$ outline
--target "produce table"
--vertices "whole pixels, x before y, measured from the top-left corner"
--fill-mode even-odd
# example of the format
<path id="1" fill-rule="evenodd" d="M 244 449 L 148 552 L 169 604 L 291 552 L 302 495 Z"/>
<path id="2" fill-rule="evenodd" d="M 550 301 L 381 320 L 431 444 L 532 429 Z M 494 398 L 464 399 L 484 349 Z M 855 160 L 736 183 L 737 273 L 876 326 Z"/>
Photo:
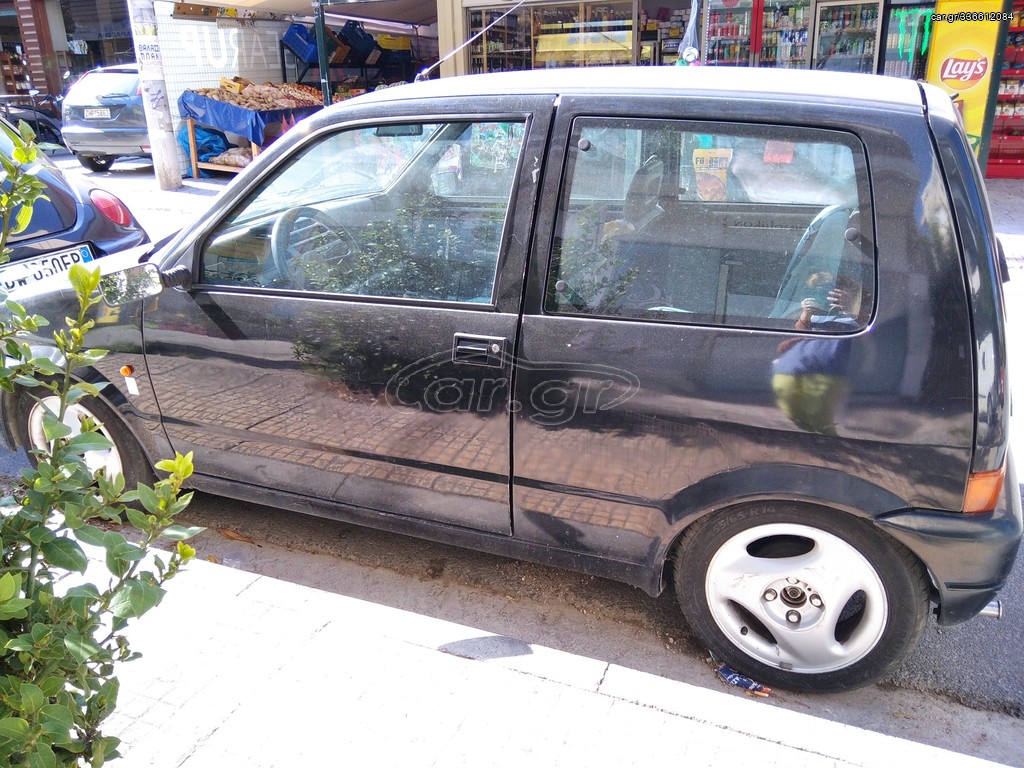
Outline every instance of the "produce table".
<path id="1" fill-rule="evenodd" d="M 264 131 L 268 125 L 284 122 L 292 123 L 320 110 L 323 106 L 315 106 L 259 111 L 248 110 L 238 106 L 215 100 L 191 91 L 184 91 L 178 99 L 179 113 L 186 121 L 190 150 L 190 158 L 193 176 L 197 177 L 200 168 L 223 171 L 236 172 L 241 171 L 239 167 L 197 161 L 194 127 L 196 122 L 250 139 L 254 158 L 264 143 Z"/>

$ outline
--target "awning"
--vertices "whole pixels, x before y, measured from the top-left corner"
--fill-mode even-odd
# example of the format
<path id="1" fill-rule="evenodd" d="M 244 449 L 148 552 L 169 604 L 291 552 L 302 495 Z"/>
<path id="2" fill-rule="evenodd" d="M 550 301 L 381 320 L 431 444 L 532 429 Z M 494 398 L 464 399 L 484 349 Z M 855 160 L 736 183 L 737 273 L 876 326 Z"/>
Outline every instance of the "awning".
<path id="1" fill-rule="evenodd" d="M 341 0 L 336 2 L 323 2 L 323 8 L 326 13 L 366 19 L 376 19 L 414 25 L 430 25 L 437 21 L 437 0 Z M 314 14 L 312 2 L 308 0 L 190 0 L 196 4 L 229 7 L 274 13 L 310 16 Z"/>

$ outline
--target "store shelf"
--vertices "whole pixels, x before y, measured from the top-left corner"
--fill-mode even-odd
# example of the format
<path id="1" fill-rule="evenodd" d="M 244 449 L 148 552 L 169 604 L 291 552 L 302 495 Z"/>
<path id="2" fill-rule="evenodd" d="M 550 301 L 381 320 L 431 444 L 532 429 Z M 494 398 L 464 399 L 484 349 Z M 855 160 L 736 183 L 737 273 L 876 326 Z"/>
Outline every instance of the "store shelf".
<path id="1" fill-rule="evenodd" d="M 8 95 L 27 94 L 31 87 L 27 64 L 21 56 L 4 51 L 0 55 L 0 76 L 2 76 L 4 89 Z"/>
<path id="2" fill-rule="evenodd" d="M 986 168 L 986 178 L 1024 178 L 1024 69 L 1015 58 L 1020 49 L 1024 26 L 1017 25 L 1009 28 L 1005 49 L 1008 63 L 1012 65 L 999 73 L 999 93 L 997 97 Z M 1024 0 L 1016 0 L 1013 5 L 1014 14 L 1024 13 Z"/>
<path id="3" fill-rule="evenodd" d="M 522 24 L 518 14 L 510 15 L 505 21 L 490 28 L 479 42 L 470 47 L 470 72 L 475 73 L 524 70 L 533 68 L 533 49 L 527 33 L 529 28 L 525 21 L 528 11 L 524 10 Z M 481 10 L 470 13 L 470 35 L 475 34 L 501 14 L 497 11 L 489 10 Z"/>

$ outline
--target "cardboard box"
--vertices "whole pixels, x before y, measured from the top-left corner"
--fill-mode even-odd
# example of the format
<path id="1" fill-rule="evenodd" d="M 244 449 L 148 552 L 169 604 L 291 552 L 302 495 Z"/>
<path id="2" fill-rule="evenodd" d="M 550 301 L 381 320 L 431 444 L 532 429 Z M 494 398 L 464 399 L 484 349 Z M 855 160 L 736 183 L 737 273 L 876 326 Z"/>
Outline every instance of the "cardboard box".
<path id="1" fill-rule="evenodd" d="M 246 79 L 237 76 L 232 78 L 220 77 L 220 88 L 236 93 L 241 93 L 246 86 L 252 83 Z"/>
<path id="2" fill-rule="evenodd" d="M 399 50 L 412 51 L 412 42 L 410 38 L 405 36 L 395 36 L 380 32 L 377 36 L 377 41 L 381 48 L 388 50 Z"/>
<path id="3" fill-rule="evenodd" d="M 330 64 L 341 65 L 349 56 L 351 52 L 351 47 L 339 38 L 337 34 L 329 29 L 325 29 L 326 33 L 327 47 L 330 52 L 328 60 Z"/>

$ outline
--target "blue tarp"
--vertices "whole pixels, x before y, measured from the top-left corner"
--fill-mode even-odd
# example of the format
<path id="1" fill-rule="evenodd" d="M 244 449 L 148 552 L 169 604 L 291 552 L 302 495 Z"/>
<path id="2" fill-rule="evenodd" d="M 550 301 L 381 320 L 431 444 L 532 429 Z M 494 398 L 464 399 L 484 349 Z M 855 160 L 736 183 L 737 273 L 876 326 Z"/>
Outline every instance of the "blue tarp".
<path id="1" fill-rule="evenodd" d="M 197 162 L 208 162 L 213 158 L 225 152 L 234 145 L 229 143 L 224 133 L 218 130 L 201 126 L 195 126 L 196 155 Z M 182 125 L 177 135 L 177 139 L 187 158 L 191 150 L 186 126 Z M 212 175 L 200 170 L 200 177 L 207 177 Z M 191 175 L 191 168 L 188 173 Z"/>
<path id="2" fill-rule="evenodd" d="M 184 91 L 178 99 L 179 111 L 183 118 L 191 117 L 197 122 L 231 133 L 246 137 L 255 144 L 262 147 L 264 143 L 264 130 L 269 125 L 282 122 L 286 117 L 289 122 L 297 121 L 320 110 L 322 106 L 299 107 L 288 109 L 261 111 L 254 111 L 211 99 L 191 91 Z"/>

